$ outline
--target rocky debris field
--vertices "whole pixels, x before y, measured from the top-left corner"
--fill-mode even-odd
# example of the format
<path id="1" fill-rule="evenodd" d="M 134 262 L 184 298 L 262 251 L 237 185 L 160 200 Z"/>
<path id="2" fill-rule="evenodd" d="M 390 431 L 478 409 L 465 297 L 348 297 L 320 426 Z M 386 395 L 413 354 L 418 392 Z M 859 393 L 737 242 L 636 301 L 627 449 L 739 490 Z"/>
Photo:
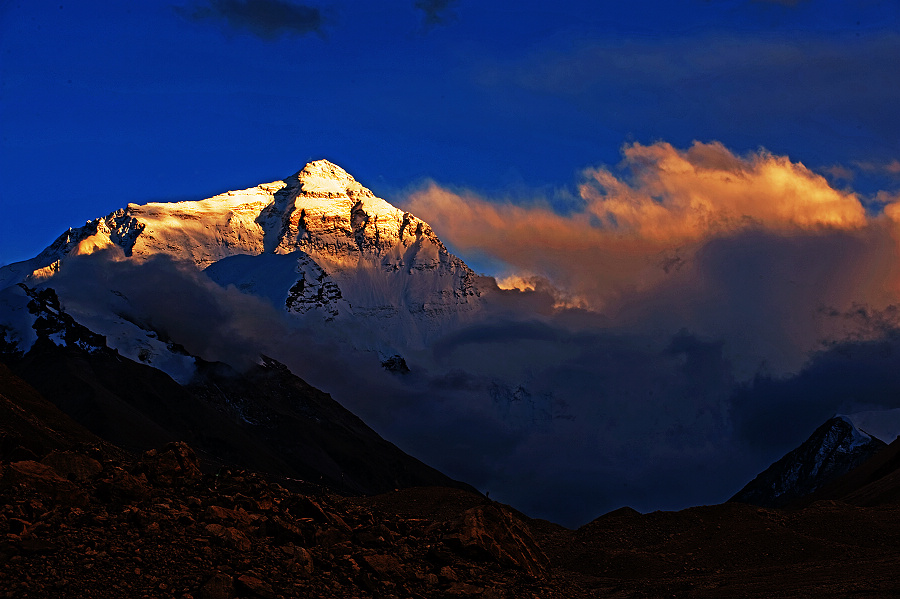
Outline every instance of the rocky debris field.
<path id="1" fill-rule="evenodd" d="M 388 515 L 363 499 L 293 492 L 254 473 L 225 469 L 213 474 L 202 474 L 193 451 L 184 443 L 174 443 L 130 461 L 108 459 L 101 450 L 52 452 L 39 461 L 23 460 L 0 465 L 0 597 L 173 597 L 206 599 L 304 597 L 481 597 L 564 596 L 554 591 L 548 560 L 532 539 L 525 523 L 509 508 L 464 491 L 443 488 L 408 490 L 412 506 L 420 496 L 445 507 L 440 518 Z"/>
<path id="2" fill-rule="evenodd" d="M 900 554 L 900 512 L 895 505 L 865 508 L 824 500 L 798 511 L 770 510 L 735 503 L 642 515 L 624 507 L 575 531 L 544 521 L 530 519 L 512 509 L 465 490 L 433 487 L 407 489 L 372 497 L 342 497 L 312 486 L 290 489 L 291 481 L 273 482 L 254 472 L 230 469 L 204 474 L 192 449 L 183 443 L 173 443 L 130 459 L 97 446 L 50 452 L 40 458 L 0 462 L 0 597 L 189 598 L 204 599 L 315 597 L 479 597 L 483 598 L 628 597 L 891 597 L 900 594 L 895 572 Z"/>

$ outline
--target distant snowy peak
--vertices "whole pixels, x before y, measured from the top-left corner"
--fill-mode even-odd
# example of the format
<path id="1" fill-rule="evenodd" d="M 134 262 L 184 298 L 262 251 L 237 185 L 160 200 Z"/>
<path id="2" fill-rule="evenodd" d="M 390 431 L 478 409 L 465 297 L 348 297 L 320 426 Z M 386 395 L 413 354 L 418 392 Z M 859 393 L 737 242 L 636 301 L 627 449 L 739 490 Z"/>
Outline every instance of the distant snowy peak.
<path id="1" fill-rule="evenodd" d="M 894 409 L 858 412 L 845 416 L 858 429 L 886 443 L 891 443 L 900 436 L 900 408 Z"/>
<path id="2" fill-rule="evenodd" d="M 885 446 L 884 442 L 858 429 L 850 417 L 843 415 L 837 415 L 824 423 L 801 445 L 787 454 L 760 474 L 729 500 L 766 507 L 781 507 L 811 494 L 864 462 Z"/>

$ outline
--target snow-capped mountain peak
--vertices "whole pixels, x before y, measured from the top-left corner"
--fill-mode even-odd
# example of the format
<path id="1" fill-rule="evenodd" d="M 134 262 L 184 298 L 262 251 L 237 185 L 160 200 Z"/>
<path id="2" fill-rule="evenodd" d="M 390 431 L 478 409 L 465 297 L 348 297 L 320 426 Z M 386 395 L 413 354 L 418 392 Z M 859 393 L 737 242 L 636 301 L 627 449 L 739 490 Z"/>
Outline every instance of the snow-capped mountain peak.
<path id="1" fill-rule="evenodd" d="M 847 449 L 851 450 L 871 442 L 874 437 L 864 430 L 858 427 L 852 415 L 836 414 L 834 417 L 842 420 L 850 426 L 850 433 L 849 444 Z"/>
<path id="2" fill-rule="evenodd" d="M 192 262 L 202 269 L 228 256 L 270 253 L 288 254 L 300 249 L 338 268 L 356 264 L 361 255 L 385 258 L 382 267 L 395 270 L 405 266 L 418 269 L 437 268 L 441 262 L 464 268 L 462 262 L 450 255 L 427 223 L 379 198 L 340 167 L 326 160 L 311 162 L 291 177 L 241 190 L 227 192 L 199 201 L 133 203 L 107 216 L 89 221 L 82 228 L 70 229 L 34 259 L 4 269 L 6 277 L 0 281 L 2 287 L 28 280 L 43 280 L 58 271 L 66 257 L 93 253 L 99 250 L 118 248 L 124 257 L 142 260 L 158 254 L 166 254 L 178 260 Z M 405 251 L 415 244 L 413 256 Z"/>
<path id="3" fill-rule="evenodd" d="M 69 229 L 34 259 L 0 268 L 0 291 L 22 282 L 31 287 L 50 287 L 72 257 L 99 254 L 96 258 L 140 265 L 159 255 L 204 272 L 215 283 L 261 297 L 309 325 L 347 320 L 346 326 L 329 326 L 331 333 L 361 349 L 374 349 L 387 355 L 401 354 L 410 347 L 423 347 L 428 339 L 447 332 L 480 309 L 480 280 L 462 260 L 452 255 L 425 222 L 379 198 L 340 167 L 324 159 L 309 163 L 291 177 L 194 201 L 135 203 L 77 228 Z M 114 312 L 109 318 L 97 319 L 96 308 L 81 302 L 69 302 L 73 316 L 86 318 L 91 328 L 108 338 L 111 346 L 124 352 L 132 335 Z M 117 283 L 105 279 L 83 282 L 97 289 Z M 60 290 L 60 299 L 66 303 L 65 292 Z"/>
<path id="4" fill-rule="evenodd" d="M 371 191 L 364 187 L 342 168 L 324 159 L 311 162 L 306 165 L 299 171 L 295 175 L 301 186 L 301 191 L 309 196 L 320 195 L 324 197 L 349 196 L 354 197 L 361 195 L 374 196 Z"/>
<path id="5" fill-rule="evenodd" d="M 260 214 L 257 220 L 264 236 L 264 251 L 288 255 L 298 249 L 315 256 L 320 265 L 328 264 L 330 270 L 356 267 L 362 257 L 376 267 L 397 270 L 403 268 L 435 268 L 442 262 L 458 267 L 463 263 L 450 255 L 427 223 L 377 197 L 341 168 L 325 159 L 309 163 L 292 177 L 265 186 L 271 193 L 272 200 Z"/>
<path id="6" fill-rule="evenodd" d="M 769 507 L 781 507 L 809 495 L 864 462 L 885 446 L 884 442 L 858 429 L 850 416 L 836 415 L 819 427 L 806 441 L 774 463 L 729 500 Z"/>

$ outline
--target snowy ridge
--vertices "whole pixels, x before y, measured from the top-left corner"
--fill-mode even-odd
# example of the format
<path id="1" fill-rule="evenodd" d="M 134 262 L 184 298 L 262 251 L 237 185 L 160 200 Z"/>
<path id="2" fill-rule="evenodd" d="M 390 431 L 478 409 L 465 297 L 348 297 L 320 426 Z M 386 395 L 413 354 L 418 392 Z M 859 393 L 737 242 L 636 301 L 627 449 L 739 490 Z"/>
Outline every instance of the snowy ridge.
<path id="1" fill-rule="evenodd" d="M 841 414 L 836 414 L 835 417 L 840 419 L 850 425 L 850 435 L 849 444 L 841 449 L 848 452 L 867 443 L 871 442 L 873 437 L 869 434 L 859 429 L 854 421 L 850 416 Z"/>
<path id="2" fill-rule="evenodd" d="M 108 248 L 120 248 L 123 256 L 141 260 L 157 254 L 168 254 L 179 259 L 192 261 L 201 268 L 232 255 L 272 253 L 288 254 L 300 249 L 339 268 L 356 266 L 361 258 L 379 258 L 385 270 L 409 269 L 428 270 L 443 264 L 466 271 L 464 263 L 448 252 L 427 223 L 377 197 L 340 168 L 324 159 L 309 164 L 290 178 L 242 190 L 228 192 L 203 200 L 166 203 L 130 204 L 125 208 L 64 233 L 36 258 L 4 267 L 0 285 L 6 287 L 17 282 L 14 278 L 51 276 L 67 256 L 88 254 Z"/>
<path id="3" fill-rule="evenodd" d="M 900 433 L 900 408 L 899 409 L 867 411 L 859 412 L 845 416 L 858 429 L 888 444 L 896 440 Z"/>

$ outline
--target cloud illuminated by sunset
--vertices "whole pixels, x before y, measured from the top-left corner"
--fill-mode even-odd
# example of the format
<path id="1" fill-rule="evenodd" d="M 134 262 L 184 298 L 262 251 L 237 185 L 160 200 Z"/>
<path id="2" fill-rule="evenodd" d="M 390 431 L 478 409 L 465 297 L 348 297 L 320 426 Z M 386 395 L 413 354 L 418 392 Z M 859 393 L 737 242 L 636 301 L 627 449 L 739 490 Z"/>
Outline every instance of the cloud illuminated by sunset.
<path id="1" fill-rule="evenodd" d="M 750 227 L 782 231 L 831 228 L 852 229 L 866 225 L 866 213 L 857 195 L 832 188 L 824 178 L 800 164 L 764 151 L 738 158 L 721 144 L 695 142 L 688 150 L 679 150 L 664 141 L 650 145 L 632 144 L 623 148 L 622 176 L 605 167 L 585 170 L 585 180 L 579 188 L 584 210 L 568 216 L 557 215 L 548 205 L 527 207 L 485 201 L 472 195 L 456 194 L 434 185 L 411 196 L 411 210 L 450 229 L 453 239 L 463 247 L 486 245 L 499 241 L 481 233 L 480 226 L 502 231 L 507 235 L 527 237 L 537 244 L 564 245 L 572 249 L 594 245 L 614 238 L 623 244 L 639 240 L 664 246 L 680 244 Z"/>
<path id="2" fill-rule="evenodd" d="M 834 190 L 822 176 L 815 174 L 799 163 L 761 151 L 745 157 L 737 157 L 719 143 L 695 142 L 688 150 L 680 151 L 663 142 L 650 145 L 633 144 L 624 148 L 624 167 L 632 174 L 629 179 L 622 179 L 606 168 L 593 169 L 586 172 L 589 178 L 580 188 L 581 196 L 586 202 L 586 211 L 599 218 L 604 230 L 659 242 L 678 243 L 751 226 L 761 226 L 772 230 L 813 229 L 826 227 L 855 228 L 865 225 L 865 211 L 855 194 Z"/>
<path id="3" fill-rule="evenodd" d="M 828 181 L 799 162 L 761 150 L 740 157 L 718 142 L 695 142 L 686 150 L 659 143 L 625 145 L 620 165 L 587 169 L 578 188 L 580 206 L 564 215 L 543 200 L 526 205 L 489 200 L 472 193 L 450 191 L 433 183 L 411 195 L 407 208 L 427 221 L 459 251 L 479 251 L 508 265 L 501 287 L 532 290 L 537 284 L 554 287 L 558 306 L 589 308 L 614 317 L 632 313 L 634 319 L 659 318 L 660 309 L 675 321 L 714 333 L 729 328 L 731 322 L 758 319 L 757 329 L 771 328 L 773 338 L 788 334 L 791 339 L 763 343 L 808 348 L 825 333 L 811 316 L 824 306 L 844 309 L 861 302 L 883 305 L 897 297 L 897 249 L 892 221 L 900 211 L 890 193 L 880 195 L 886 217 L 869 215 L 855 192 L 833 188 Z M 735 308 L 751 295 L 755 305 Z M 759 271 L 755 281 L 746 280 L 753 268 Z M 725 259 L 730 269 L 719 268 Z"/>

